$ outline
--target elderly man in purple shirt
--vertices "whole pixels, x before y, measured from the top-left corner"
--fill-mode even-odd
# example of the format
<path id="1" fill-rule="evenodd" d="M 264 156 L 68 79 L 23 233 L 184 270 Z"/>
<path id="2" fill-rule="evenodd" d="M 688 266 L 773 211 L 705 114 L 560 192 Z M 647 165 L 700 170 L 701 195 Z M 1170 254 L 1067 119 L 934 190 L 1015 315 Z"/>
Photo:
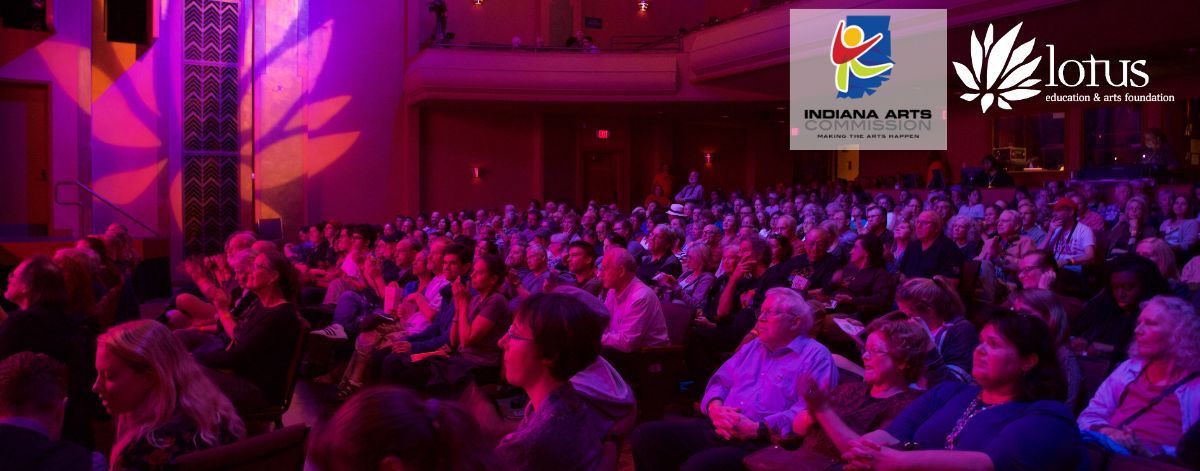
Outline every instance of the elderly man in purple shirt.
<path id="1" fill-rule="evenodd" d="M 758 337 L 745 344 L 717 372 L 708 383 L 701 406 L 708 419 L 650 422 L 639 427 L 633 432 L 632 445 L 636 470 L 712 470 L 743 469 L 742 458 L 751 452 L 770 445 L 770 438 L 791 436 L 793 418 L 806 407 L 796 388 L 798 377 L 809 375 L 824 389 L 836 386 L 837 373 L 829 349 L 806 335 L 813 325 L 813 312 L 801 295 L 789 288 L 772 288 L 767 293 L 756 328 Z"/>

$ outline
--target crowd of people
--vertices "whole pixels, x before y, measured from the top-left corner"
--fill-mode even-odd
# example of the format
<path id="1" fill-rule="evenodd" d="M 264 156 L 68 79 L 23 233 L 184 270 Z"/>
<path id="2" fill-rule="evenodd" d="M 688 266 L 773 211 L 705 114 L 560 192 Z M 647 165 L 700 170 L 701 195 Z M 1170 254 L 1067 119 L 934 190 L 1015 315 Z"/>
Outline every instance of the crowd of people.
<path id="1" fill-rule="evenodd" d="M 1103 188 L 1089 182 L 1051 182 L 1043 188 L 1018 188 L 986 203 L 979 187 L 1010 183 L 991 169 L 966 186 L 871 192 L 844 182 L 780 185 L 751 192 L 706 191 L 696 171 L 678 189 L 664 167 L 645 205 L 625 211 L 613 204 L 544 202 L 396 217 L 379 225 L 324 221 L 305 227 L 285 246 L 242 231 L 229 236 L 223 254 L 188 260 L 182 268 L 190 279 L 160 318 L 145 321 L 122 313 L 121 295 L 137 262 L 127 233 L 117 225 L 53 256 L 25 259 L 11 276 L 5 296 L 19 308 L 0 323 L 0 432 L 4 456 L 72 461 L 93 469 L 162 469 L 183 454 L 236 441 L 251 433 L 259 410 L 286 402 L 306 336 L 345 343 L 347 352 L 329 376 L 343 405 L 312 437 L 308 462 L 317 469 L 594 469 L 611 465 L 619 441 L 628 437 L 636 469 L 758 469 L 770 461 L 795 469 L 824 469 L 839 462 L 847 469 L 1075 469 L 1088 460 L 1084 447 L 1197 466 L 1200 401 L 1200 259 L 1197 250 L 1196 187 L 1181 193 L 1140 180 Z M 678 388 L 684 403 L 682 420 L 639 420 L 644 358 L 667 346 L 679 347 L 686 363 Z M 524 409 L 519 425 L 500 434 L 468 400 L 516 396 Z M 94 454 L 91 423 L 106 415 L 115 419 L 116 439 L 107 458 Z M 669 327 L 670 312 L 687 312 L 686 334 L 676 336 Z M 1104 374 L 1090 386 L 1080 364 L 1099 365 Z"/>

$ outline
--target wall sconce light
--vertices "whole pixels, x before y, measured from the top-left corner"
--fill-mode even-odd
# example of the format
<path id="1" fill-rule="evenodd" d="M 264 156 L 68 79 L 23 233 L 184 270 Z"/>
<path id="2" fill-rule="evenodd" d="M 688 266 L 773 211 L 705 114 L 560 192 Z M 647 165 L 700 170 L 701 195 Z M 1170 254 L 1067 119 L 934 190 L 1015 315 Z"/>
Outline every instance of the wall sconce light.
<path id="1" fill-rule="evenodd" d="M 712 166 L 712 153 L 708 152 L 707 151 L 704 155 L 704 159 L 706 167 L 707 166 Z"/>
<path id="2" fill-rule="evenodd" d="M 477 166 L 473 167 L 472 168 L 472 178 L 476 180 L 482 179 L 481 178 L 481 168 Z"/>
<path id="3" fill-rule="evenodd" d="M 640 0 L 637 4 L 640 13 L 644 13 L 647 12 L 648 8 L 648 0 Z"/>
<path id="4" fill-rule="evenodd" d="M 473 5 L 478 6 L 482 6 L 484 0 L 473 0 Z"/>

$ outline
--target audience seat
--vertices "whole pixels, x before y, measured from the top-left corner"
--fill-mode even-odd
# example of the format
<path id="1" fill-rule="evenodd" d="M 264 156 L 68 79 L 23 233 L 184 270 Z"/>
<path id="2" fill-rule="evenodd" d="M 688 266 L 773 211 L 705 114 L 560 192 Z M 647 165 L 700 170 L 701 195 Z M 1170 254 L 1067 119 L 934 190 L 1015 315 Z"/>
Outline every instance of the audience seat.
<path id="1" fill-rule="evenodd" d="M 270 470 L 275 471 L 294 470 L 298 471 L 304 468 L 307 437 L 311 428 L 301 423 L 231 444 L 180 456 L 177 461 L 179 471 L 245 471 Z"/>
<path id="2" fill-rule="evenodd" d="M 306 348 L 308 336 L 311 328 L 307 322 L 302 320 L 300 334 L 297 339 L 288 369 L 285 389 L 282 397 L 268 398 L 273 404 L 263 409 L 245 413 L 242 418 L 247 422 L 248 433 L 256 430 L 251 425 L 257 423 L 271 423 L 278 429 L 283 429 L 282 417 L 288 410 L 294 394 L 301 364 Z"/>
<path id="3" fill-rule="evenodd" d="M 677 303 L 661 303 L 670 342 L 668 346 L 642 348 L 638 353 L 635 364 L 637 373 L 634 382 L 644 418 L 651 419 L 661 418 L 666 404 L 677 390 L 677 385 L 686 371 L 684 352 L 690 325 L 696 314 L 695 309 Z"/>
<path id="4" fill-rule="evenodd" d="M 1079 364 L 1082 374 L 1082 382 L 1079 393 L 1078 402 L 1073 408 L 1077 415 L 1085 408 L 1092 398 L 1102 382 L 1107 378 L 1112 365 L 1110 360 L 1093 356 L 1077 356 L 1077 360 Z"/>

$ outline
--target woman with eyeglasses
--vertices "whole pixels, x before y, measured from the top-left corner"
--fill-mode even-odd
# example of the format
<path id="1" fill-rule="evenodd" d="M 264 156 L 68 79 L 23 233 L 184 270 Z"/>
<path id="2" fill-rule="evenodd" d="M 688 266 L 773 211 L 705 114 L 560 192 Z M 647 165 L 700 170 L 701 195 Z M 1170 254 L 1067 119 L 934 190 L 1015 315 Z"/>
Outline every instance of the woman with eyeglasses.
<path id="1" fill-rule="evenodd" d="M 849 441 L 842 458 L 848 462 L 845 469 L 999 470 L 1035 469 L 1040 470 L 1075 470 L 1084 451 L 1071 412 L 1062 401 L 1063 387 L 1054 357 L 1048 326 L 1038 318 L 1000 311 L 986 324 L 974 353 L 972 373 L 977 385 L 949 382 L 938 385 L 913 402 L 887 426 Z"/>
<path id="2" fill-rule="evenodd" d="M 922 392 L 909 386 L 918 381 L 924 372 L 925 353 L 930 347 L 929 337 L 921 326 L 900 313 L 879 318 L 869 324 L 862 358 L 864 367 L 863 381 L 842 384 L 829 391 L 823 391 L 809 378 L 803 378 L 798 384 L 798 391 L 805 399 L 807 410 L 798 414 L 792 423 L 793 431 L 802 442 L 799 451 L 784 451 L 778 448 L 767 448 L 746 459 L 748 463 L 765 460 L 788 464 L 795 469 L 811 469 L 814 464 L 832 465 L 848 448 L 849 442 L 863 433 L 884 427 Z M 794 440 L 789 439 L 780 444 L 785 447 Z"/>
<path id="3" fill-rule="evenodd" d="M 510 384 L 524 389 L 530 397 L 524 417 L 516 430 L 504 437 L 496 450 L 497 455 L 514 469 L 549 470 L 594 470 L 601 459 L 605 438 L 614 424 L 622 417 L 616 413 L 628 413 L 628 409 L 606 408 L 603 403 L 577 390 L 570 379 L 597 361 L 601 347 L 601 337 L 608 321 L 578 299 L 567 294 L 539 293 L 526 298 L 520 303 L 511 326 L 498 344 L 503 348 L 504 376 Z"/>

